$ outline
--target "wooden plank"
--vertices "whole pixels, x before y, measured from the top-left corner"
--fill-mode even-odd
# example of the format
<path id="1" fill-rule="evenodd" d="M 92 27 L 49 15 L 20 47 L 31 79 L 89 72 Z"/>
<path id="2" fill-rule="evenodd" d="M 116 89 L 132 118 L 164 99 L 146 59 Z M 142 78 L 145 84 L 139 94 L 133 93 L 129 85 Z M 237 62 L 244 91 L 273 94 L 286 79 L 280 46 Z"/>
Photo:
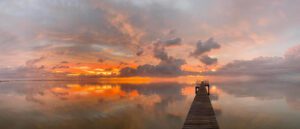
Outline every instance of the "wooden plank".
<path id="1" fill-rule="evenodd" d="M 189 111 L 182 129 L 219 129 L 219 128 L 215 115 L 214 111 L 212 107 L 211 102 L 209 98 L 208 93 L 205 87 L 206 86 L 199 86 L 196 88 L 199 88 L 197 93 L 196 94 L 193 102 Z"/>

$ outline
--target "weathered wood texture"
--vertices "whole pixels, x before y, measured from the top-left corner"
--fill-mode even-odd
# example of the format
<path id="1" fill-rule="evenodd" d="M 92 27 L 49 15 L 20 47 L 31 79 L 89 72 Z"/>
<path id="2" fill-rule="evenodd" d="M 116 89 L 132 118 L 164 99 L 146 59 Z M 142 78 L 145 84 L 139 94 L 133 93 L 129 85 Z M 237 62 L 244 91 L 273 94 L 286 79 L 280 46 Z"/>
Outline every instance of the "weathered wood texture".
<path id="1" fill-rule="evenodd" d="M 205 86 L 200 86 L 196 95 L 189 111 L 185 122 L 182 129 L 219 129 L 219 128 L 215 115 L 214 111 L 212 107 L 210 99 L 207 93 Z"/>

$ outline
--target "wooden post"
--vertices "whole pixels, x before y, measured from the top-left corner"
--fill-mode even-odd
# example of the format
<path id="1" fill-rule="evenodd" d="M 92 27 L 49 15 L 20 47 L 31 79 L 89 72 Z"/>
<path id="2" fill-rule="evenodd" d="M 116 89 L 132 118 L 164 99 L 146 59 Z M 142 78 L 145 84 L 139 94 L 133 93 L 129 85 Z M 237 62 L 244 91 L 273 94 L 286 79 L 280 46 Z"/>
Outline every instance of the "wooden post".
<path id="1" fill-rule="evenodd" d="M 210 85 L 209 84 L 207 85 L 208 89 L 208 95 L 210 95 Z"/>
<path id="2" fill-rule="evenodd" d="M 197 85 L 195 88 L 195 94 L 197 94 L 199 90 L 199 87 Z"/>

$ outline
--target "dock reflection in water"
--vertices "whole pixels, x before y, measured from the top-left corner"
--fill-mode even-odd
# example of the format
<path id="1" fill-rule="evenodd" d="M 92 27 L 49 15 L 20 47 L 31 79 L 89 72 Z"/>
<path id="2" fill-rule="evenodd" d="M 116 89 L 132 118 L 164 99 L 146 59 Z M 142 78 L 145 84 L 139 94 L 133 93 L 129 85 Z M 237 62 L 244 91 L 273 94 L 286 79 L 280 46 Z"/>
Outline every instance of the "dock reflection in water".
<path id="1" fill-rule="evenodd" d="M 181 129 L 187 113 L 195 95 L 194 84 L 175 83 L 155 83 L 123 84 L 116 84 L 57 82 L 4 82 L 0 84 L 0 129 L 36 129 L 40 128 L 71 129 L 83 129 L 87 128 L 94 129 L 151 129 L 155 128 L 162 129 Z M 299 82 L 290 82 L 282 81 L 278 82 L 270 81 L 222 82 L 214 83 L 212 79 L 212 84 L 210 89 L 212 104 L 216 114 L 217 120 L 221 129 L 243 128 L 244 129 L 271 129 L 275 128 L 284 129 L 294 129 L 300 127 L 299 119 L 300 119 L 300 92 Z"/>

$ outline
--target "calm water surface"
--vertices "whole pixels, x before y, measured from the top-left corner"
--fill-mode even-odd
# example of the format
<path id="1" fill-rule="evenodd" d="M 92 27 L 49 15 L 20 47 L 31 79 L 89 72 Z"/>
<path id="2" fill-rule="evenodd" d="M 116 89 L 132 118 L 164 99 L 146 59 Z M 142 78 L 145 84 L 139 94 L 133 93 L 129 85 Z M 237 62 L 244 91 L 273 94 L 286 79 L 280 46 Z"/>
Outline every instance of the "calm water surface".
<path id="1" fill-rule="evenodd" d="M 0 85 L 0 129 L 91 129 L 95 128 L 100 129 L 180 129 L 184 121 L 189 108 L 194 96 L 194 88 L 193 84 L 175 83 L 125 84 L 82 83 L 70 82 L 2 82 Z M 211 89 L 211 98 L 217 117 L 221 129 L 300 129 L 300 83 L 294 83 L 267 81 L 246 81 L 248 82 L 214 83 Z"/>

